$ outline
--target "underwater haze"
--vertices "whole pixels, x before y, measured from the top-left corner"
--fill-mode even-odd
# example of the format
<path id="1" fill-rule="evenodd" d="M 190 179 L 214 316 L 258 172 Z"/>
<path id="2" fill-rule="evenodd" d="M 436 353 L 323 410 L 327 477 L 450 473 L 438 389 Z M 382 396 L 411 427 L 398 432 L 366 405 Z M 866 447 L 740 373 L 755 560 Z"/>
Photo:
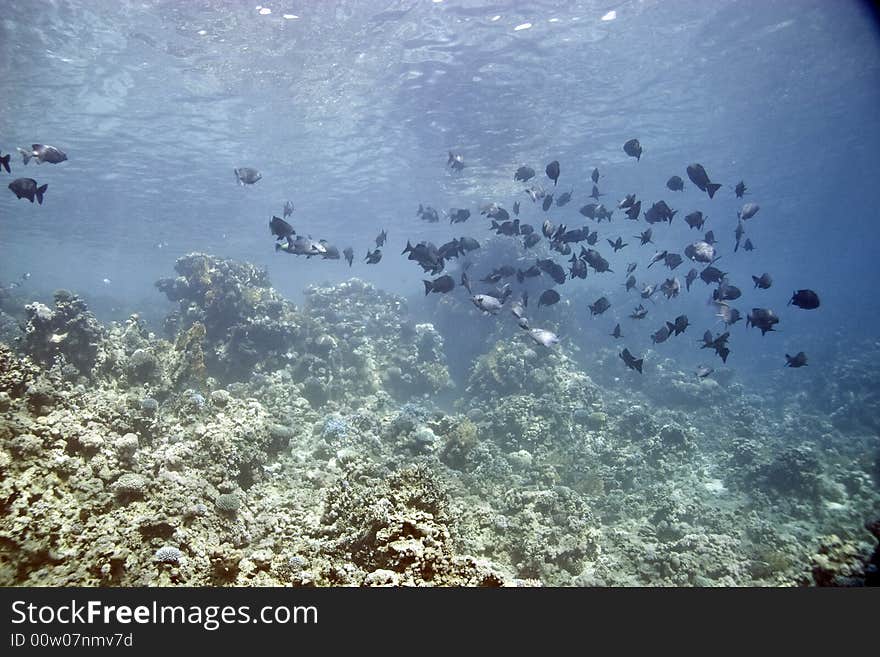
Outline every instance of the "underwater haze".
<path id="1" fill-rule="evenodd" d="M 4 4 L 0 26 L 0 157 L 11 156 L 0 181 L 0 585 L 547 585 L 776 586 L 875 583 L 880 510 L 880 398 L 876 233 L 880 138 L 880 22 L 870 3 L 820 0 L 495 2 L 446 0 L 294 2 L 48 0 Z M 16 191 L 14 179 L 31 178 L 48 188 L 36 202 Z M 710 195 L 692 172 L 697 163 L 719 188 Z M 649 210 L 662 199 L 673 216 L 651 223 Z M 42 160 L 40 144 L 63 150 L 65 161 Z M 353 249 L 353 261 L 325 257 L 330 246 Z M 268 226 L 274 215 L 289 223 L 290 239 Z M 632 193 L 642 205 L 632 220 L 622 199 Z M 611 211 L 610 221 L 591 217 L 590 202 Z M 449 220 L 456 207 L 471 211 L 465 222 Z M 684 219 L 696 211 L 706 219 L 698 229 Z M 720 269 L 719 280 L 700 280 L 709 266 Z M 697 241 L 709 256 L 687 255 Z M 297 235 L 308 251 L 292 253 Z"/>

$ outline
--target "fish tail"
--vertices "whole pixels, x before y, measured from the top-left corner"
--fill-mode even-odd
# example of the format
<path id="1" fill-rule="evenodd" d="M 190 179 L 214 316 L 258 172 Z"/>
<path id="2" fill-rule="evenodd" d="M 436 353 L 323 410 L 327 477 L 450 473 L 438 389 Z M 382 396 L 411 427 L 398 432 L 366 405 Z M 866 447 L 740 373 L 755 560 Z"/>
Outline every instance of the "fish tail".
<path id="1" fill-rule="evenodd" d="M 43 196 L 46 191 L 48 187 L 48 184 L 44 184 L 36 189 L 35 193 L 37 201 L 41 205 L 43 201 Z"/>
<path id="2" fill-rule="evenodd" d="M 280 242 L 275 242 L 275 251 L 278 252 L 282 248 Z"/>
<path id="3" fill-rule="evenodd" d="M 9 165 L 10 163 L 11 154 L 8 154 L 4 157 L 0 157 L 0 165 L 5 169 L 7 173 L 11 173 Z"/>
<path id="4" fill-rule="evenodd" d="M 634 366 L 641 375 L 642 371 L 643 359 L 638 359 L 634 361 Z"/>
<path id="5" fill-rule="evenodd" d="M 717 191 L 721 188 L 722 184 L 712 183 L 707 184 L 707 192 L 711 200 Z"/>
<path id="6" fill-rule="evenodd" d="M 22 148 L 17 148 L 18 151 L 22 156 L 24 166 L 28 164 L 32 156 L 32 151 L 28 151 Z"/>
<path id="7" fill-rule="evenodd" d="M 433 289 L 432 281 L 424 280 L 423 281 L 425 288 L 425 296 L 427 296 Z"/>

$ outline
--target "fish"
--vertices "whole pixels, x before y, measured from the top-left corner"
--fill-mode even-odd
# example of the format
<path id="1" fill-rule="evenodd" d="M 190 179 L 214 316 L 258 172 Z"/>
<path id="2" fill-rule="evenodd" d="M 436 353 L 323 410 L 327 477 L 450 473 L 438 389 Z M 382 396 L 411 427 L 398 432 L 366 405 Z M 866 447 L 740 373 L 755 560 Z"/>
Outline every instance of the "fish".
<path id="1" fill-rule="evenodd" d="M 455 285 L 454 280 L 451 275 L 444 275 L 432 281 L 428 280 L 423 280 L 426 296 L 430 293 L 447 293 L 454 289 Z"/>
<path id="2" fill-rule="evenodd" d="M 676 317 L 673 323 L 671 323 L 672 329 L 674 331 L 674 335 L 677 336 L 684 332 L 689 326 L 689 321 L 687 315 L 682 314 Z"/>
<path id="3" fill-rule="evenodd" d="M 325 249 L 320 254 L 323 259 L 328 259 L 335 260 L 340 259 L 340 255 L 337 247 L 330 244 L 325 240 L 320 240 L 319 243 Z"/>
<path id="4" fill-rule="evenodd" d="M 650 243 L 653 243 L 652 238 L 652 228 L 648 228 L 648 229 L 644 231 L 638 235 L 632 236 L 640 239 L 640 246 Z"/>
<path id="5" fill-rule="evenodd" d="M 634 275 L 630 275 L 627 279 L 624 284 L 626 292 L 628 292 L 636 286 L 636 279 Z"/>
<path id="6" fill-rule="evenodd" d="M 652 334 L 651 333 L 652 344 L 660 344 L 666 341 L 669 337 L 673 328 L 671 324 L 667 322 L 666 324 Z"/>
<path id="7" fill-rule="evenodd" d="M 588 218 L 592 219 L 596 219 L 596 211 L 600 204 L 594 203 L 590 203 L 583 206 L 579 209 L 579 213 Z"/>
<path id="8" fill-rule="evenodd" d="M 726 279 L 723 279 L 719 284 L 718 288 L 713 293 L 713 300 L 720 301 L 728 301 L 735 300 L 741 296 L 741 290 L 737 287 L 728 283 Z"/>
<path id="9" fill-rule="evenodd" d="M 755 216 L 760 209 L 759 205 L 755 203 L 745 203 L 742 207 L 737 213 L 738 218 L 744 221 L 749 219 Z"/>
<path id="10" fill-rule="evenodd" d="M 558 161 L 554 160 L 546 166 L 545 171 L 546 175 L 554 182 L 554 186 L 556 186 L 560 175 L 560 165 Z"/>
<path id="11" fill-rule="evenodd" d="M 454 172 L 461 172 L 465 166 L 463 161 L 463 157 L 460 153 L 458 154 L 454 153 L 450 150 L 448 153 L 447 167 L 448 167 Z"/>
<path id="12" fill-rule="evenodd" d="M 701 365 L 696 368 L 695 375 L 699 378 L 705 378 L 713 373 L 715 369 L 705 366 Z"/>
<path id="13" fill-rule="evenodd" d="M 735 187 L 736 198 L 742 198 L 747 190 L 745 183 L 741 180 Z"/>
<path id="14" fill-rule="evenodd" d="M 622 200 L 618 202 L 617 207 L 619 209 L 626 209 L 632 206 L 636 201 L 636 194 L 627 194 Z"/>
<path id="15" fill-rule="evenodd" d="M 753 308 L 750 314 L 746 318 L 746 327 L 753 326 L 761 330 L 762 336 L 771 331 L 775 331 L 774 326 L 779 323 L 779 318 L 772 310 L 765 308 Z"/>
<path id="16" fill-rule="evenodd" d="M 260 172 L 253 168 L 247 167 L 241 167 L 234 170 L 236 180 L 240 186 L 249 185 L 254 184 L 262 178 L 262 176 Z"/>
<path id="17" fill-rule="evenodd" d="M 664 259 L 664 264 L 671 270 L 675 269 L 683 262 L 683 258 L 679 254 L 675 253 L 667 253 Z"/>
<path id="18" fill-rule="evenodd" d="M 514 180 L 524 182 L 528 181 L 536 175 L 535 170 L 528 166 L 524 165 L 519 167 L 516 171 L 514 175 Z"/>
<path id="19" fill-rule="evenodd" d="M 629 369 L 635 370 L 642 374 L 643 358 L 636 358 L 631 354 L 627 348 L 624 348 L 622 352 L 619 353 L 619 356 L 624 362 Z"/>
<path id="20" fill-rule="evenodd" d="M 552 205 L 553 201 L 553 194 L 549 194 L 543 199 L 542 206 L 543 211 L 548 211 Z"/>
<path id="21" fill-rule="evenodd" d="M 714 246 L 717 242 L 714 235 L 714 231 L 710 230 L 705 233 L 704 237 L 704 241 L 709 244 Z"/>
<path id="22" fill-rule="evenodd" d="M 527 235 L 526 236 L 523 241 L 524 248 L 531 248 L 538 244 L 541 240 L 541 236 L 534 232 Z"/>
<path id="23" fill-rule="evenodd" d="M 623 149 L 626 154 L 631 157 L 635 157 L 640 162 L 640 157 L 643 151 L 643 149 L 638 139 L 633 138 L 629 140 L 623 145 Z"/>
<path id="24" fill-rule="evenodd" d="M 634 272 L 637 267 L 637 263 L 633 262 L 632 263 L 628 263 L 626 270 L 627 275 L 628 274 L 632 274 L 630 273 Z"/>
<path id="25" fill-rule="evenodd" d="M 368 251 L 365 260 L 368 264 L 375 264 L 379 262 L 382 257 L 382 253 L 380 249 L 376 248 L 373 252 Z"/>
<path id="26" fill-rule="evenodd" d="M 465 222 L 471 215 L 470 210 L 466 209 L 451 208 L 449 211 L 450 220 L 450 224 L 457 223 Z"/>
<path id="27" fill-rule="evenodd" d="M 703 213 L 700 211 L 696 211 L 689 214 L 684 217 L 685 221 L 691 229 L 696 229 L 701 230 L 704 224 L 708 217 L 704 217 Z"/>
<path id="28" fill-rule="evenodd" d="M 699 276 L 707 285 L 713 283 L 718 283 L 726 276 L 726 272 L 721 271 L 712 265 L 709 265 L 700 272 Z"/>
<path id="29" fill-rule="evenodd" d="M 275 248 L 276 252 L 280 250 L 292 255 L 304 255 L 308 258 L 326 253 L 326 247 L 322 244 L 308 237 L 300 235 L 293 239 L 292 236 L 287 236 L 286 242 L 275 242 Z"/>
<path id="30" fill-rule="evenodd" d="M 11 173 L 10 165 L 11 153 L 9 153 L 5 156 L 0 156 L 0 168 L 5 168 L 7 173 Z"/>
<path id="31" fill-rule="evenodd" d="M 787 360 L 786 366 L 793 368 L 797 368 L 802 367 L 807 365 L 807 357 L 804 351 L 800 351 L 793 357 L 785 353 L 786 362 Z"/>
<path id="32" fill-rule="evenodd" d="M 610 308 L 611 304 L 606 297 L 602 296 L 593 303 L 588 305 L 591 312 L 591 316 L 600 315 Z"/>
<path id="33" fill-rule="evenodd" d="M 48 183 L 38 187 L 38 183 L 33 178 L 19 178 L 12 181 L 7 187 L 16 195 L 18 199 L 27 198 L 32 204 L 35 200 L 41 205 L 43 201 L 43 197 L 48 187 Z"/>
<path id="34" fill-rule="evenodd" d="M 617 237 L 615 241 L 609 239 L 607 240 L 613 249 L 615 253 L 628 245 L 627 243 L 623 243 L 621 237 Z"/>
<path id="35" fill-rule="evenodd" d="M 353 248 L 349 246 L 343 250 L 343 254 L 345 259 L 348 263 L 351 268 L 352 265 L 354 254 Z"/>
<path id="36" fill-rule="evenodd" d="M 295 231 L 291 225 L 283 219 L 276 216 L 273 216 L 269 223 L 270 233 L 275 236 L 277 240 L 282 240 L 295 235 Z"/>
<path id="37" fill-rule="evenodd" d="M 599 252 L 593 249 L 584 249 L 582 246 L 580 255 L 597 273 L 610 272 L 614 272 L 610 268 L 609 263 Z"/>
<path id="38" fill-rule="evenodd" d="M 560 342 L 556 334 L 548 330 L 536 328 L 533 328 L 528 331 L 531 338 L 538 344 L 548 348 Z"/>
<path id="39" fill-rule="evenodd" d="M 817 309 L 820 305 L 820 300 L 816 292 L 809 289 L 801 289 L 794 292 L 788 304 L 789 305 L 794 305 L 803 309 Z"/>
<path id="40" fill-rule="evenodd" d="M 717 311 L 716 316 L 720 318 L 728 328 L 742 319 L 740 312 L 736 309 L 729 306 L 726 302 L 720 301 L 714 301 Z"/>
<path id="41" fill-rule="evenodd" d="M 622 335 L 621 328 L 619 323 L 618 322 L 610 335 L 616 339 L 618 339 L 625 336 Z"/>
<path id="42" fill-rule="evenodd" d="M 529 196 L 533 203 L 539 199 L 543 199 L 546 194 L 545 190 L 540 186 L 533 186 L 523 191 Z"/>
<path id="43" fill-rule="evenodd" d="M 600 196 L 601 196 L 605 195 L 600 193 L 598 187 L 594 184 L 592 187 L 592 192 L 591 190 L 590 198 L 592 198 L 598 200 Z"/>
<path id="44" fill-rule="evenodd" d="M 295 208 L 291 202 L 291 201 L 287 200 L 284 205 L 283 210 L 283 218 L 287 219 L 287 217 L 291 216 Z"/>
<path id="45" fill-rule="evenodd" d="M 661 291 L 663 292 L 667 299 L 670 299 L 678 296 L 680 292 L 680 283 L 677 278 L 672 278 L 670 279 L 666 279 L 660 287 Z"/>
<path id="46" fill-rule="evenodd" d="M 538 307 L 542 306 L 548 306 L 556 304 L 560 300 L 560 296 L 555 290 L 549 289 L 543 292 L 540 296 L 538 302 Z"/>
<path id="47" fill-rule="evenodd" d="M 594 184 L 597 184 L 600 177 L 599 171 L 598 168 L 594 168 L 591 173 L 591 179 Z"/>
<path id="48" fill-rule="evenodd" d="M 534 265 L 525 270 L 521 270 L 521 269 L 517 271 L 517 278 L 518 282 L 522 283 L 526 278 L 531 278 L 536 277 L 541 275 L 541 269 Z"/>
<path id="49" fill-rule="evenodd" d="M 565 281 L 565 270 L 560 265 L 549 259 L 540 259 L 536 261 L 536 265 L 545 273 L 551 277 L 557 284 L 563 284 Z"/>
<path id="50" fill-rule="evenodd" d="M 458 257 L 460 253 L 459 240 L 454 239 L 442 245 L 438 250 L 439 257 L 444 260 Z"/>
<path id="51" fill-rule="evenodd" d="M 640 293 L 641 298 L 646 299 L 650 299 L 655 293 L 657 289 L 657 285 L 655 284 L 653 285 L 645 285 Z"/>
<path id="52" fill-rule="evenodd" d="M 717 191 L 723 185 L 711 182 L 703 166 L 699 163 L 695 163 L 687 166 L 687 173 L 692 182 L 701 190 L 706 192 L 711 200 Z"/>
<path id="53" fill-rule="evenodd" d="M 677 210 L 672 210 L 662 199 L 661 201 L 655 202 L 644 215 L 646 221 L 650 224 L 667 221 L 671 224 L 673 217 L 677 214 Z"/>
<path id="54" fill-rule="evenodd" d="M 556 200 L 556 207 L 562 207 L 566 205 L 566 204 L 570 202 L 572 196 L 573 190 L 565 192 L 558 196 Z"/>
<path id="55" fill-rule="evenodd" d="M 429 206 L 424 206 L 420 203 L 417 212 L 417 216 L 423 220 L 431 223 L 435 223 L 439 222 L 439 215 L 437 211 L 433 207 Z"/>
<path id="56" fill-rule="evenodd" d="M 676 175 L 674 175 L 667 180 L 666 185 L 669 190 L 674 191 L 683 191 L 684 187 L 682 178 Z"/>
<path id="57" fill-rule="evenodd" d="M 604 219 L 610 222 L 613 215 L 613 211 L 609 211 L 603 204 L 599 204 L 599 205 L 596 209 L 596 217 L 598 222 L 600 222 Z"/>
<path id="58" fill-rule="evenodd" d="M 744 243 L 743 247 L 745 251 L 753 251 L 755 248 L 750 238 L 747 238 Z"/>
<path id="59" fill-rule="evenodd" d="M 714 349 L 716 354 L 722 359 L 722 362 L 726 363 L 726 359 L 730 352 L 730 350 L 727 345 L 727 341 L 729 338 L 729 332 L 725 332 L 713 338 L 711 331 L 707 330 L 702 337 L 703 342 L 701 349 L 706 348 L 710 348 Z"/>
<path id="60" fill-rule="evenodd" d="M 735 245 L 734 252 L 737 252 L 742 238 L 745 232 L 743 227 L 742 221 L 739 221 L 735 230 Z"/>
<path id="61" fill-rule="evenodd" d="M 691 261 L 706 264 L 711 264 L 715 259 L 716 252 L 714 247 L 710 244 L 704 241 L 699 240 L 692 243 L 685 248 L 684 253 Z"/>
<path id="62" fill-rule="evenodd" d="M 511 221 L 505 221 L 499 224 L 494 218 L 491 222 L 491 229 L 496 231 L 497 235 L 514 236 L 519 234 L 519 220 L 518 218 Z"/>
<path id="63" fill-rule="evenodd" d="M 481 248 L 480 243 L 476 239 L 469 237 L 464 237 L 464 236 L 458 239 L 459 250 L 462 255 L 467 253 Z"/>
<path id="64" fill-rule="evenodd" d="M 628 316 L 632 319 L 640 320 L 644 318 L 648 313 L 647 309 L 641 304 L 635 308 L 633 312 Z"/>
<path id="65" fill-rule="evenodd" d="M 493 202 L 482 206 L 480 211 L 481 215 L 487 216 L 488 218 L 497 220 L 500 222 L 509 220 L 509 213 L 504 208 Z"/>
<path id="66" fill-rule="evenodd" d="M 753 281 L 755 285 L 755 288 L 765 289 L 769 289 L 772 284 L 772 279 L 770 275 L 766 272 L 759 276 L 752 276 Z"/>
<path id="67" fill-rule="evenodd" d="M 500 311 L 503 305 L 499 299 L 493 296 L 485 294 L 478 294 L 471 297 L 472 301 L 476 307 L 485 313 L 496 314 Z"/>
<path id="68" fill-rule="evenodd" d="M 641 210 L 641 200 L 635 202 L 632 206 L 627 209 L 625 213 L 630 220 L 637 221 L 639 217 Z"/>
<path id="69" fill-rule="evenodd" d="M 27 165 L 32 158 L 36 160 L 38 164 L 45 162 L 56 164 L 68 160 L 67 154 L 52 145 L 32 144 L 31 149 L 19 148 L 17 150 L 22 156 L 23 164 Z M 9 171 L 7 164 L 7 173 Z"/>
<path id="70" fill-rule="evenodd" d="M 387 239 L 387 233 L 383 228 L 378 236 L 374 239 L 377 247 L 382 247 L 385 243 Z"/>

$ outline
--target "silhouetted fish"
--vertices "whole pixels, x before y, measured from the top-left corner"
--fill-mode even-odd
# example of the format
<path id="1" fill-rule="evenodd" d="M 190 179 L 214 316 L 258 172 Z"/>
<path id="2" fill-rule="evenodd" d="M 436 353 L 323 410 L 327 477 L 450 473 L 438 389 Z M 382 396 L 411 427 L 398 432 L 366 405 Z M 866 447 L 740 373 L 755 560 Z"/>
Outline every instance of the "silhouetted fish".
<path id="1" fill-rule="evenodd" d="M 554 187 L 557 184 L 560 173 L 560 166 L 559 161 L 555 160 L 546 166 L 545 170 L 547 177 L 554 181 Z"/>
<path id="2" fill-rule="evenodd" d="M 807 289 L 802 289 L 794 292 L 789 304 L 789 306 L 793 304 L 803 309 L 817 309 L 820 305 L 820 301 L 818 295 L 814 291 Z"/>
<path id="3" fill-rule="evenodd" d="M 516 171 L 514 176 L 514 180 L 519 181 L 525 182 L 529 180 L 535 176 L 535 170 L 532 168 L 524 165 L 519 167 Z"/>
<path id="4" fill-rule="evenodd" d="M 635 157 L 638 162 L 643 151 L 642 147 L 638 139 L 631 139 L 624 143 L 623 149 L 626 154 L 632 157 Z"/>
<path id="5" fill-rule="evenodd" d="M 804 351 L 800 351 L 793 357 L 785 353 L 785 357 L 787 361 L 786 365 L 789 367 L 796 368 L 802 367 L 807 365 L 807 357 Z"/>
<path id="6" fill-rule="evenodd" d="M 673 191 L 683 191 L 683 181 L 681 177 L 674 175 L 667 180 L 666 184 L 667 188 Z"/>
<path id="7" fill-rule="evenodd" d="M 707 192 L 710 199 L 714 197 L 714 193 L 723 185 L 711 182 L 703 166 L 699 163 L 695 163 L 687 166 L 687 173 L 692 182 L 701 190 Z"/>

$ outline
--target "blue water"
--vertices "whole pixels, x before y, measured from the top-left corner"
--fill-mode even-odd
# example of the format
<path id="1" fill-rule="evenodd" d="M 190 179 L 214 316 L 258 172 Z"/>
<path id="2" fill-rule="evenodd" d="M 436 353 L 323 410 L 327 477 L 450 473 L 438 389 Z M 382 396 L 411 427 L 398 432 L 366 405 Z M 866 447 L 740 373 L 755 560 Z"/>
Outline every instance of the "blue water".
<path id="1" fill-rule="evenodd" d="M 269 3 L 261 14 L 256 2 L 6 2 L 0 22 L 0 152 L 37 142 L 57 145 L 70 156 L 64 164 L 23 167 L 15 154 L 13 175 L 29 175 L 50 186 L 42 207 L 0 190 L 0 283 L 31 273 L 22 291 L 40 298 L 63 286 L 82 294 L 103 319 L 121 319 L 131 311 L 168 308 L 153 281 L 172 274 L 175 258 L 195 250 L 265 265 L 276 288 L 297 301 L 305 285 L 357 276 L 413 299 L 415 310 L 431 315 L 431 306 L 420 307 L 423 274 L 415 264 L 398 255 L 408 239 L 441 243 L 461 234 L 488 240 L 487 221 L 477 213 L 480 203 L 521 201 L 524 220 L 538 227 L 545 215 L 526 198 L 512 174 L 521 163 L 533 166 L 545 188 L 544 166 L 554 158 L 562 164 L 559 191 L 574 189 L 573 202 L 548 214 L 573 228 L 588 223 L 576 210 L 589 200 L 589 172 L 598 166 L 606 205 L 635 191 L 646 208 L 661 197 L 680 212 L 671 225 L 655 225 L 656 246 L 678 252 L 698 236 L 680 218 L 701 209 L 719 240 L 720 266 L 744 292 L 735 308 L 771 307 L 783 318 L 776 335 L 735 325 L 728 364 L 744 372 L 779 374 L 784 354 L 806 350 L 811 364 L 797 374 L 806 378 L 877 334 L 876 184 L 880 177 L 880 39 L 876 20 L 863 3 L 820 0 L 680 2 L 391 2 Z M 564 300 L 609 296 L 614 306 L 602 319 L 592 319 L 582 303 L 583 334 L 569 325 L 562 337 L 584 347 L 618 347 L 607 334 L 619 319 L 632 352 L 645 353 L 660 322 L 686 312 L 692 321 L 687 338 L 662 345 L 664 355 L 691 365 L 720 362 L 694 343 L 706 328 L 720 330 L 705 302 L 712 289 L 699 282 L 675 301 L 660 300 L 641 326 L 626 319 L 637 299 L 622 292 L 625 263 L 637 260 L 639 282 L 660 282 L 670 273 L 657 265 L 643 278 L 653 246 L 638 247 L 631 237 L 647 225 L 625 221 L 618 210 L 612 224 L 600 224 L 600 249 L 616 271 L 558 287 Z M 276 254 L 266 224 L 288 198 L 297 206 L 292 221 L 297 231 L 356 249 L 355 267 Z M 762 210 L 745 227 L 757 250 L 732 254 L 736 211 L 744 201 L 758 202 Z M 426 224 L 414 216 L 418 204 L 472 209 L 466 224 Z M 685 166 L 699 161 L 723 188 L 712 201 L 687 180 Z M 784 307 L 794 288 L 815 288 L 824 305 L 814 313 Z M 390 233 L 382 263 L 368 267 L 362 260 L 381 227 Z M 235 185 L 233 167 L 257 167 L 264 178 L 252 187 Z M 448 149 L 464 154 L 466 169 L 457 176 L 444 168 Z M 621 145 L 636 136 L 645 148 L 640 163 L 625 155 Z M 773 288 L 754 292 L 750 275 L 772 274 Z M 685 192 L 669 192 L 664 183 L 673 173 L 685 178 Z M 620 235 L 631 245 L 614 256 L 604 240 Z M 750 188 L 745 200 L 736 199 L 731 187 L 742 178 Z M 673 273 L 683 282 L 688 261 Z"/>

